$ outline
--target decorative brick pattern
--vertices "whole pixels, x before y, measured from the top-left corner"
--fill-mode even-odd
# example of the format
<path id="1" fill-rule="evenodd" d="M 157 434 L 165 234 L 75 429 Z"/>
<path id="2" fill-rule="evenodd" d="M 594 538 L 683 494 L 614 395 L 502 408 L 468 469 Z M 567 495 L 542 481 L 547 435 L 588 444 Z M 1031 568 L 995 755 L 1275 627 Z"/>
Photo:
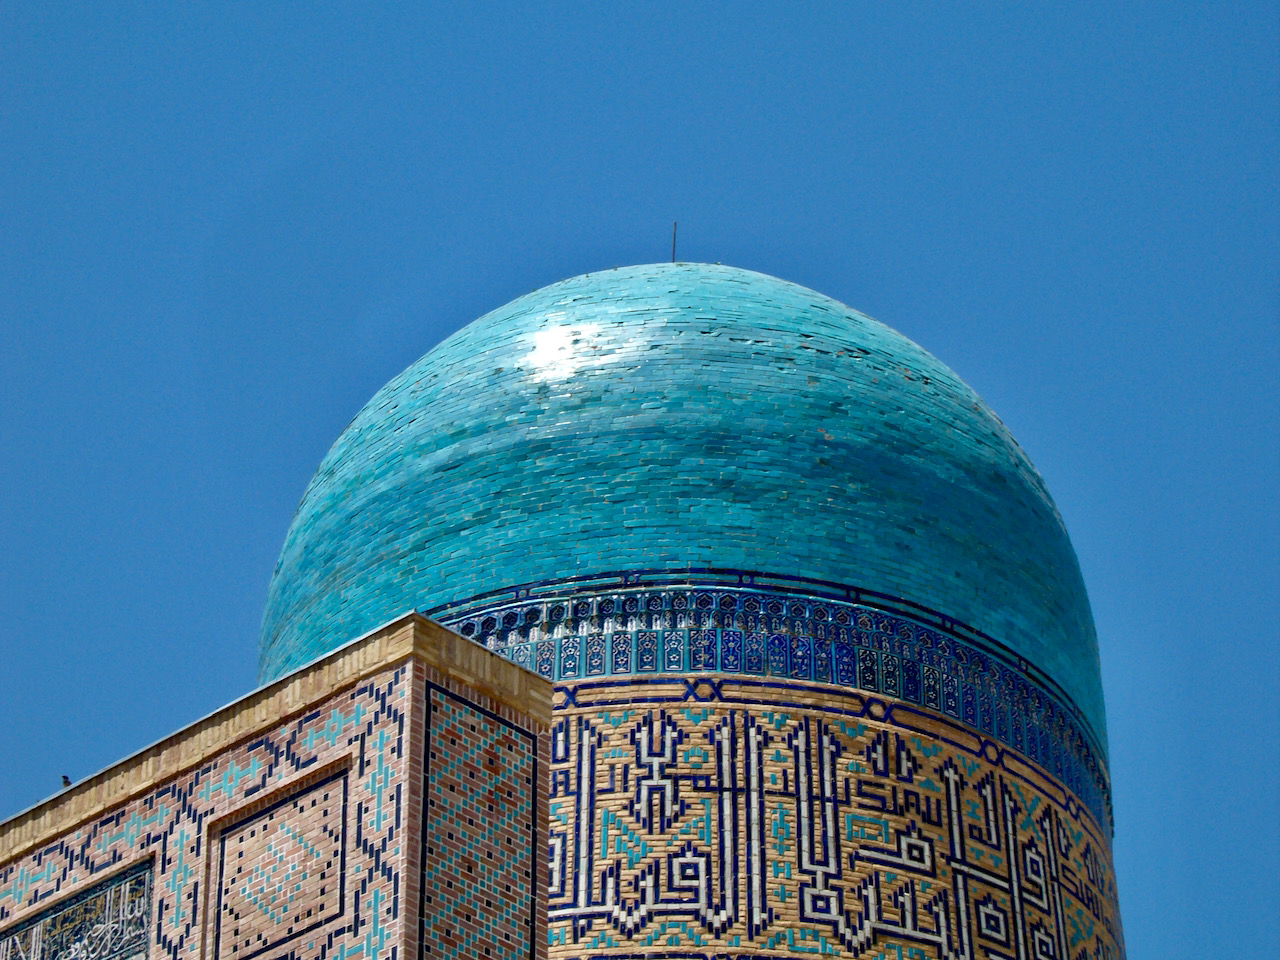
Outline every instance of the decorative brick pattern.
<path id="1" fill-rule="evenodd" d="M 537 737 L 493 712 L 431 683 L 428 688 L 426 810 L 423 830 L 422 941 L 424 957 L 488 960 L 533 960 L 546 950 L 538 941 L 540 901 L 537 895 L 540 865 L 537 823 L 540 787 Z"/>
<path id="2" fill-rule="evenodd" d="M 188 960 L 200 955 L 206 937 L 211 955 L 239 960 L 271 947 L 273 960 L 378 960 L 388 958 L 401 933 L 403 799 L 407 777 L 408 665 L 387 672 L 319 703 L 302 716 L 283 721 L 253 739 L 209 758 L 199 767 L 154 788 L 28 854 L 0 865 L 0 929 L 137 860 L 154 863 L 154 904 L 151 911 L 151 960 Z M 347 883 L 340 903 L 328 890 L 326 881 L 319 881 L 340 841 L 339 812 L 311 820 L 311 796 L 306 797 L 308 815 L 293 821 L 292 801 L 277 805 L 317 771 L 340 766 L 349 773 L 319 788 L 338 791 L 347 781 L 349 830 L 345 846 Z M 255 861 L 258 871 L 238 876 L 225 867 L 238 862 L 244 835 L 245 861 Z M 206 875 L 219 890 L 225 911 L 210 897 Z M 228 935 L 233 929 L 247 934 L 238 941 Z M 326 894 L 308 885 L 326 882 Z"/>
<path id="3" fill-rule="evenodd" d="M 868 958 L 1118 960 L 1124 956 L 1108 834 L 1077 799 L 1041 767 L 957 721 L 894 699 L 786 680 L 713 677 L 588 681 L 561 689 L 561 714 L 553 736 L 550 842 L 550 931 L 552 960 L 620 957 L 689 960 L 817 955 Z"/>
<path id="4" fill-rule="evenodd" d="M 408 615 L 279 682 L 252 694 L 0 826 L 0 960 L 409 960 L 459 947 L 451 956 L 546 960 L 546 798 L 552 684 L 417 615 Z"/>
<path id="5" fill-rule="evenodd" d="M 214 960 L 246 960 L 341 916 L 345 903 L 348 777 L 345 769 L 224 829 L 221 834 Z"/>

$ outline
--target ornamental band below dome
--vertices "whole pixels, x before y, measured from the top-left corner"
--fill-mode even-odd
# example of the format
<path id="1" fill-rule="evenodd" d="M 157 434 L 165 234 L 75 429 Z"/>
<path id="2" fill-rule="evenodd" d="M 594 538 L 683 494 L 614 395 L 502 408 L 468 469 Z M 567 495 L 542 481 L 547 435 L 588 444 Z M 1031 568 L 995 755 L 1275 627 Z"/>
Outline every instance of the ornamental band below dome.
<path id="1" fill-rule="evenodd" d="M 791 581 L 784 577 L 722 571 L 690 571 L 680 579 L 654 572 L 620 574 L 612 589 L 593 576 L 590 587 L 563 581 L 516 587 L 505 602 L 495 597 L 422 612 L 503 656 L 571 689 L 573 681 L 626 676 L 740 674 L 787 682 L 808 681 L 877 693 L 946 715 L 1046 768 L 1087 808 L 1101 831 L 1113 830 L 1109 784 L 1097 744 L 1062 692 L 996 643 L 934 613 L 857 590 Z"/>

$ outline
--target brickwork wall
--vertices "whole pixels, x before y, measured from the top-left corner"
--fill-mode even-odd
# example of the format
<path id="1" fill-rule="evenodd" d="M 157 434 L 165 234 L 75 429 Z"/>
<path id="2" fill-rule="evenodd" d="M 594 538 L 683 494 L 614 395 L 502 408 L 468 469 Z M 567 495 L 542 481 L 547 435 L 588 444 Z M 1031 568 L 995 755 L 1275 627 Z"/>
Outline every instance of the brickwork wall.
<path id="1" fill-rule="evenodd" d="M 42 807 L 0 825 L 0 960 L 59 960 L 78 955 L 108 960 L 253 960 L 397 960 L 427 956 L 546 958 L 545 820 L 537 811 L 545 801 L 550 685 L 482 648 L 415 616 L 280 683 L 290 689 L 259 691 Z M 152 777 L 173 756 L 199 760 L 165 777 Z M 430 881 L 424 938 L 419 922 L 424 876 Z M 272 719 L 271 710 L 284 701 L 302 708 L 285 718 Z M 192 750 L 204 741 L 216 744 L 202 756 Z"/>
<path id="2" fill-rule="evenodd" d="M 321 928 L 342 916 L 345 904 L 349 778 L 345 767 L 223 828 L 217 838 L 213 950 L 214 960 L 246 960 Z"/>
<path id="3" fill-rule="evenodd" d="M 421 937 L 423 957 L 486 960 L 535 960 L 546 955 L 544 875 L 545 813 L 547 758 L 545 737 L 539 738 L 526 719 L 465 696 L 432 678 L 426 681 L 425 812 L 423 831 Z"/>
<path id="4" fill-rule="evenodd" d="M 17 923 L 99 878 L 130 864 L 151 861 L 153 874 L 152 958 L 178 960 L 206 955 L 217 960 L 246 960 L 267 952 L 288 960 L 381 959 L 400 938 L 405 911 L 400 892 L 403 873 L 404 794 L 408 786 L 406 735 L 410 702 L 406 664 L 324 699 L 303 715 L 283 721 L 176 778 L 159 785 L 17 859 L 0 865 L 0 928 Z"/>

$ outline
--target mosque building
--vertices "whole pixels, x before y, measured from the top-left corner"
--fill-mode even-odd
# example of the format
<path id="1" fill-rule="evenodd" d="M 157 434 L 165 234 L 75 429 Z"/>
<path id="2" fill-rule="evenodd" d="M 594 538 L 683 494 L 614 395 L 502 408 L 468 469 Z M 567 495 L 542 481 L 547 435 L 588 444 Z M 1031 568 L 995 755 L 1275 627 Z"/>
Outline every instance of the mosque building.
<path id="1" fill-rule="evenodd" d="M 338 438 L 303 495 L 271 582 L 261 633 L 258 691 L 0 826 L 0 959 L 287 960 L 697 960 L 813 956 L 949 960 L 1118 960 L 1124 953 L 1111 851 L 1112 814 L 1097 640 L 1078 561 L 1043 481 L 998 417 L 942 363 L 895 331 L 814 291 L 753 272 L 718 265 L 660 264 L 584 274 L 520 297 L 450 336 L 379 391 Z"/>

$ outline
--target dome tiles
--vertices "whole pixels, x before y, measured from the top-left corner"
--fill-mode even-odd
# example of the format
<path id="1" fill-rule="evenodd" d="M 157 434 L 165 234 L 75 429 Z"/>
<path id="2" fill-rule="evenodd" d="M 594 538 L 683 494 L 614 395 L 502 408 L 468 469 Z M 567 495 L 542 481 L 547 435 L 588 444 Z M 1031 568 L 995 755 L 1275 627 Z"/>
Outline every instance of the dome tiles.
<path id="1" fill-rule="evenodd" d="M 409 610 L 435 610 L 545 580 L 649 572 L 741 571 L 851 587 L 904 601 L 961 624 L 1044 677 L 1073 703 L 1101 745 L 1105 731 L 1095 631 L 1079 567 L 1060 517 L 1039 475 L 1002 423 L 951 370 L 896 331 L 812 290 L 757 273 L 719 265 L 659 264 L 596 272 L 555 283 L 498 308 L 449 337 L 377 392 L 334 444 L 302 497 L 272 579 L 262 629 L 259 677 L 271 680 Z"/>

